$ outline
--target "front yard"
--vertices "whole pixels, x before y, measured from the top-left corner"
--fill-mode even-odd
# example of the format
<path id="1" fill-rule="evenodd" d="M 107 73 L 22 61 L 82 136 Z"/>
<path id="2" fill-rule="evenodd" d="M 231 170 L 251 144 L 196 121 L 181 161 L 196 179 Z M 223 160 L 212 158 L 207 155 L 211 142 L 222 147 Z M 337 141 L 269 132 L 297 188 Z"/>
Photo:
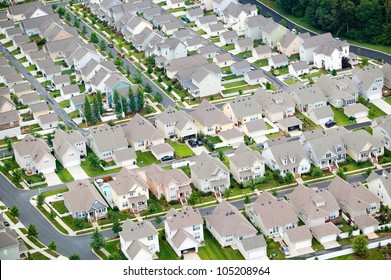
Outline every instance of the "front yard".
<path id="1" fill-rule="evenodd" d="M 60 214 L 64 214 L 69 212 L 69 211 L 66 207 L 64 203 L 64 201 L 57 201 L 52 204 L 53 208 Z"/>
<path id="2" fill-rule="evenodd" d="M 337 123 L 338 126 L 343 126 L 347 125 L 352 124 L 349 120 L 349 117 L 346 115 L 344 113 L 342 108 L 336 108 L 333 106 L 331 106 L 332 109 L 334 113 L 334 119 Z"/>
<path id="3" fill-rule="evenodd" d="M 137 161 L 137 166 L 141 167 L 150 165 L 154 163 L 160 163 L 160 161 L 156 159 L 154 155 L 149 151 L 145 152 L 143 152 L 139 150 L 140 151 L 136 151 Z"/>
<path id="4" fill-rule="evenodd" d="M 192 150 L 185 144 L 181 144 L 174 141 L 168 140 L 167 141 L 167 142 L 174 150 L 176 156 L 180 158 L 184 158 L 194 156 L 194 154 Z"/>
<path id="5" fill-rule="evenodd" d="M 162 234 L 164 233 L 160 232 L 159 237 L 159 242 L 160 250 L 157 254 L 159 260 L 178 260 L 180 259 L 176 254 L 175 252 L 168 243 L 162 236 Z"/>
<path id="6" fill-rule="evenodd" d="M 96 177 L 117 172 L 119 172 L 121 168 L 113 169 L 106 171 L 104 170 L 100 167 L 96 167 L 92 165 L 91 166 L 90 158 L 94 156 L 95 156 L 93 152 L 89 150 L 87 152 L 87 156 L 84 161 L 82 161 L 80 165 L 89 177 Z"/>

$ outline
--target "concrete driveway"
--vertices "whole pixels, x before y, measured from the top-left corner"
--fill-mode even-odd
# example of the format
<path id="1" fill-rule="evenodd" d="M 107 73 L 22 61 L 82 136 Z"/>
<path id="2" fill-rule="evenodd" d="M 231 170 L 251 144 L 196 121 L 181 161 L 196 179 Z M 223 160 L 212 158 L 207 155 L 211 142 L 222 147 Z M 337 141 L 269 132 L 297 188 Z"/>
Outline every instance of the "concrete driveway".
<path id="1" fill-rule="evenodd" d="M 379 237 L 376 233 L 372 232 L 373 233 L 369 233 L 365 235 L 369 238 L 368 239 L 372 240 L 370 239 L 375 239 Z"/>
<path id="2" fill-rule="evenodd" d="M 314 252 L 316 252 L 311 248 L 313 247 L 305 247 L 307 248 L 303 248 L 296 250 L 291 250 L 289 247 L 290 252 L 290 256 L 286 258 L 291 258 L 302 255 L 308 254 Z"/>
<path id="3" fill-rule="evenodd" d="M 50 172 L 52 173 L 45 174 L 46 180 L 46 181 L 49 187 L 50 186 L 55 185 L 62 184 L 62 182 L 58 176 L 55 172 Z"/>
<path id="4" fill-rule="evenodd" d="M 77 180 L 89 178 L 89 177 L 85 172 L 80 166 L 73 166 L 75 167 L 71 167 L 67 168 L 70 173 L 75 180 Z"/>
<path id="5" fill-rule="evenodd" d="M 329 242 L 324 243 L 322 244 L 326 250 L 327 249 L 338 247 L 341 246 L 337 241 L 331 241 Z"/>
<path id="6" fill-rule="evenodd" d="M 209 151 L 203 146 L 198 146 L 193 148 L 191 147 L 187 144 L 196 155 L 200 155 L 202 152 L 203 150 L 205 153 L 209 153 Z"/>
<path id="7" fill-rule="evenodd" d="M 373 104 L 383 111 L 388 115 L 390 115 L 391 113 L 391 105 L 387 103 L 387 102 L 382 99 L 376 99 L 372 101 Z"/>
<path id="8" fill-rule="evenodd" d="M 195 252 L 189 252 L 191 253 L 187 253 L 182 256 L 184 256 L 184 260 L 201 260 L 197 253 Z"/>

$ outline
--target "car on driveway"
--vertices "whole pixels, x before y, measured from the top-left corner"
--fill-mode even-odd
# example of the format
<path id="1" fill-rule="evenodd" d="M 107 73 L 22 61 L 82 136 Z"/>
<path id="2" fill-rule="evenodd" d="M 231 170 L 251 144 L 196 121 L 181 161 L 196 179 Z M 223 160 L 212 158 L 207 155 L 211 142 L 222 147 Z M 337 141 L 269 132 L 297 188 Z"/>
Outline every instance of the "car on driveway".
<path id="1" fill-rule="evenodd" d="M 189 140 L 188 141 L 189 146 L 193 148 L 197 147 L 197 142 L 194 140 L 191 139 Z"/>
<path id="2" fill-rule="evenodd" d="M 56 91 L 55 87 L 51 86 L 46 86 L 45 89 L 50 92 L 52 92 Z"/>
<path id="3" fill-rule="evenodd" d="M 293 77 L 293 75 L 291 74 L 286 74 L 285 76 L 284 74 L 284 79 L 288 79 Z"/>
<path id="4" fill-rule="evenodd" d="M 337 124 L 336 121 L 332 120 L 330 120 L 326 122 L 325 125 L 327 128 L 330 128 L 336 125 Z"/>
<path id="5" fill-rule="evenodd" d="M 171 156 L 165 156 L 161 158 L 161 162 L 162 160 L 163 162 L 173 160 L 173 157 Z"/>
<path id="6" fill-rule="evenodd" d="M 203 142 L 201 140 L 197 140 L 196 142 L 198 146 L 203 146 Z"/>
<path id="7" fill-rule="evenodd" d="M 285 256 L 289 256 L 290 254 L 288 247 L 284 246 L 281 246 L 281 250 L 284 254 Z"/>
<path id="8" fill-rule="evenodd" d="M 125 56 L 124 53 L 120 52 L 118 52 L 118 55 L 122 58 L 126 57 Z"/>
<path id="9" fill-rule="evenodd" d="M 111 48 L 115 47 L 114 46 L 112 43 L 108 43 L 108 47 Z"/>

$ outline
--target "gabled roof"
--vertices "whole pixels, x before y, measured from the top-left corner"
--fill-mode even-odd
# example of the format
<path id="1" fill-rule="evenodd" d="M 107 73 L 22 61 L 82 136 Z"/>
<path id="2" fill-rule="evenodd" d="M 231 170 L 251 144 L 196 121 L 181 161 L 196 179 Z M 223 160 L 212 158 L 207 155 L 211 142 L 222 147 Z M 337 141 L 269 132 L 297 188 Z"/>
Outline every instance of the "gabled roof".
<path id="1" fill-rule="evenodd" d="M 269 92 L 266 92 L 261 88 L 257 90 L 253 96 L 256 101 L 259 105 L 260 104 L 263 109 L 263 110 L 268 111 L 273 113 L 282 112 L 289 108 L 294 108 L 295 106 L 295 102 L 292 96 L 285 91 L 283 90 L 273 92 L 267 91 Z"/>
<path id="2" fill-rule="evenodd" d="M 320 88 L 329 99 L 340 100 L 338 99 L 346 100 L 350 100 L 359 94 L 359 90 L 356 85 L 351 78 L 347 77 L 338 77 L 333 79 L 325 75 L 321 75 L 315 84 Z"/>
<path id="3" fill-rule="evenodd" d="M 219 159 L 212 157 L 208 154 L 204 152 L 201 153 L 201 154 L 195 157 L 194 156 L 194 160 L 195 164 L 190 166 L 191 172 L 191 174 L 196 173 L 198 178 L 203 179 L 210 179 L 210 177 L 216 174 L 221 171 L 222 172 L 226 174 L 230 174 L 228 169 L 227 168 Z"/>
<path id="4" fill-rule="evenodd" d="M 245 145 L 244 143 L 241 143 L 235 151 L 233 156 L 229 157 L 229 159 L 230 163 L 234 163 L 234 164 L 238 170 L 249 168 L 250 168 L 257 162 L 265 163 L 265 160 L 261 154 L 257 151 L 253 150 Z"/>
<path id="5" fill-rule="evenodd" d="M 310 85 L 303 85 L 302 83 L 298 82 L 289 87 L 288 90 L 291 94 L 297 98 L 301 105 L 314 104 L 320 102 L 327 102 L 327 98 L 324 95 L 320 88 L 314 84 Z"/>
<path id="6" fill-rule="evenodd" d="M 384 169 L 383 170 L 372 172 L 366 180 L 369 183 L 375 180 L 379 179 L 382 183 L 384 187 L 384 189 L 388 194 L 390 198 L 391 196 L 391 173 L 388 171 Z"/>
<path id="7" fill-rule="evenodd" d="M 387 63 L 381 68 L 381 69 L 385 78 L 386 79 L 391 80 L 391 64 Z"/>
<path id="8" fill-rule="evenodd" d="M 375 79 L 384 78 L 384 74 L 378 66 L 370 65 L 371 66 L 366 66 L 363 68 L 355 67 L 352 72 L 352 77 L 356 76 L 358 78 L 359 82 L 358 86 L 366 90 L 372 85 Z"/>
<path id="9" fill-rule="evenodd" d="M 109 150 L 123 149 L 128 147 L 128 143 L 126 139 L 125 134 L 121 126 L 109 126 L 105 124 L 97 127 L 90 129 L 90 136 L 92 140 L 95 144 L 98 150 L 101 152 Z"/>
<path id="10" fill-rule="evenodd" d="M 241 61 L 233 63 L 230 67 L 237 71 L 245 69 L 247 69 L 251 68 L 251 67 L 250 63 L 246 60 L 241 60 Z"/>
<path id="11" fill-rule="evenodd" d="M 265 18 L 265 17 L 261 15 L 257 15 L 253 17 L 248 17 L 245 22 L 246 26 L 251 28 L 254 27 L 259 27 L 261 28 L 265 26 L 270 22 L 274 20 L 271 18 Z"/>
<path id="12" fill-rule="evenodd" d="M 122 239 L 126 242 L 137 240 L 151 236 L 154 236 L 158 234 L 157 230 L 155 228 L 152 224 L 151 221 L 133 222 L 132 220 L 128 219 L 122 224 L 122 230 L 119 234 Z"/>
<path id="13" fill-rule="evenodd" d="M 254 102 L 254 98 L 251 97 L 253 96 L 241 97 L 243 96 L 238 96 L 233 100 L 228 102 L 226 106 L 229 106 L 232 110 L 236 118 L 241 118 L 249 116 L 256 115 L 260 114 L 262 109 L 258 103 Z"/>
<path id="14" fill-rule="evenodd" d="M 266 248 L 267 244 L 263 236 L 264 235 L 256 235 L 254 236 L 245 238 L 239 241 L 242 245 L 245 251 L 247 251 L 258 250 L 262 248 Z"/>
<path id="15" fill-rule="evenodd" d="M 271 48 L 267 45 L 261 45 L 259 46 L 254 48 L 253 51 L 258 55 L 269 53 L 273 52 L 272 51 Z"/>
<path id="16" fill-rule="evenodd" d="M 308 227 L 309 226 L 303 225 L 295 228 L 287 229 L 285 233 L 286 233 L 287 236 L 292 243 L 297 242 L 303 241 L 305 240 L 312 239 L 312 235 Z"/>
<path id="17" fill-rule="evenodd" d="M 318 241 L 323 237 L 326 237 L 332 235 L 339 235 L 341 232 L 341 230 L 331 222 L 326 222 L 328 223 L 321 224 L 310 228 L 311 232 Z"/>
<path id="18" fill-rule="evenodd" d="M 343 49 L 341 48 L 346 47 L 350 45 L 345 40 L 343 41 L 335 41 L 329 42 L 325 44 L 321 45 L 314 50 L 314 53 L 318 54 L 322 54 L 328 56 L 329 56 L 335 51 L 333 50 L 338 50 L 339 52 L 343 52 Z"/>
<path id="19" fill-rule="evenodd" d="M 286 49 L 287 48 L 298 38 L 300 37 L 292 32 L 286 32 L 284 36 L 283 36 L 279 42 L 282 48 Z"/>
<path id="20" fill-rule="evenodd" d="M 151 141 L 160 139 L 164 139 L 164 135 L 152 125 L 152 123 L 140 115 L 136 114 L 133 119 L 132 119 L 124 126 L 122 128 L 126 136 L 126 138 L 130 139 L 133 143 L 135 143 L 141 140 L 147 140 Z"/>
<path id="21" fill-rule="evenodd" d="M 311 152 L 316 155 L 317 160 L 319 161 L 323 158 L 324 158 L 326 153 L 330 152 L 336 155 L 339 154 L 346 154 L 346 150 L 344 144 L 342 140 L 341 135 L 335 134 L 333 135 L 323 136 L 321 137 L 312 139 L 307 141 L 305 145 L 309 145 L 311 148 Z M 340 150 L 341 148 L 340 152 L 337 152 L 338 147 Z"/>
<path id="22" fill-rule="evenodd" d="M 243 126 L 243 127 L 247 127 L 246 128 L 249 133 L 254 132 L 265 130 L 267 130 L 267 126 L 264 120 L 265 119 L 260 119 L 256 120 L 244 123 Z"/>
<path id="23" fill-rule="evenodd" d="M 333 37 L 332 37 L 331 33 L 326 33 L 318 35 L 317 35 L 309 37 L 310 38 L 303 39 L 302 44 L 302 45 L 304 48 L 305 49 L 315 48 L 319 46 L 321 46 L 333 41 Z"/>
<path id="24" fill-rule="evenodd" d="M 298 71 L 309 69 L 309 68 L 308 64 L 304 61 L 297 61 L 299 62 L 295 62 L 291 64 L 292 68 L 297 72 Z"/>
<path id="25" fill-rule="evenodd" d="M 147 185 L 144 181 L 137 173 L 133 172 L 128 169 L 124 167 L 123 167 L 120 172 L 116 174 L 115 180 L 109 182 L 110 187 L 113 189 L 118 196 L 126 195 L 130 192 L 134 191 L 138 188 L 140 188 L 145 191 L 149 190 Z"/>
<path id="26" fill-rule="evenodd" d="M 173 106 L 169 106 L 166 110 L 156 116 L 156 119 L 160 121 L 164 124 L 175 124 L 175 125 L 179 130 L 183 129 L 188 122 L 191 122 L 190 116 L 184 111 L 182 110 L 176 110 Z"/>
<path id="27" fill-rule="evenodd" d="M 326 106 L 315 108 L 310 112 L 312 114 L 319 120 L 323 118 L 331 118 L 331 120 L 334 116 L 334 113 L 330 106 L 331 105 L 328 105 Z"/>
<path id="28" fill-rule="evenodd" d="M 377 149 L 384 146 L 381 141 L 370 134 L 365 130 L 359 129 L 361 130 L 354 131 L 342 137 L 345 144 L 348 148 L 356 153 L 360 153 L 365 147 L 368 144 L 376 148 Z"/>
<path id="29" fill-rule="evenodd" d="M 171 240 L 174 245 L 178 248 L 188 239 L 189 239 L 195 243 L 198 243 L 193 236 L 186 231 L 181 229 L 179 229 L 172 238 Z"/>
<path id="30" fill-rule="evenodd" d="M 184 206 L 183 208 L 179 209 L 171 208 L 167 213 L 165 217 L 166 217 L 165 223 L 167 223 L 167 225 L 170 231 L 173 231 L 202 224 L 203 222 L 202 217 L 199 211 L 199 209 L 191 207 L 192 206 Z"/>
<path id="31" fill-rule="evenodd" d="M 248 38 L 243 38 L 238 40 L 236 43 L 239 47 L 241 47 L 252 46 L 253 44 L 253 42 L 251 38 L 247 37 Z"/>
<path id="32" fill-rule="evenodd" d="M 231 120 L 220 111 L 217 107 L 210 103 L 205 99 L 204 99 L 198 107 L 193 111 L 190 114 L 191 117 L 202 125 L 205 126 L 214 125 L 216 124 L 223 125 L 232 123 L 232 120 Z"/>
<path id="33" fill-rule="evenodd" d="M 39 120 L 41 124 L 48 124 L 54 122 L 58 122 L 58 118 L 57 114 L 53 113 L 49 113 L 44 115 L 39 116 Z"/>
<path id="34" fill-rule="evenodd" d="M 287 56 L 284 54 L 280 54 L 276 55 L 269 57 L 270 61 L 271 59 L 273 63 L 276 64 L 284 63 L 288 64 L 289 60 Z"/>

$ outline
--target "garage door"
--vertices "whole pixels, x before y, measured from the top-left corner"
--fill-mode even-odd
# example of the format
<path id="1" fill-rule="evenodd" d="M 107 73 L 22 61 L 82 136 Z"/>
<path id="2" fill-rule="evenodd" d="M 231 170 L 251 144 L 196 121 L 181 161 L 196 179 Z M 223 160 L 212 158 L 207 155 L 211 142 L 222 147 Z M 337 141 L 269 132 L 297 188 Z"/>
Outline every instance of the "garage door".
<path id="1" fill-rule="evenodd" d="M 320 238 L 320 243 L 323 243 L 321 244 L 328 242 L 335 241 L 336 239 L 336 235 L 329 235 L 331 236 L 327 236 Z"/>
<path id="2" fill-rule="evenodd" d="M 311 240 L 307 241 L 297 242 L 295 248 L 296 250 L 299 249 L 310 247 L 311 247 L 312 243 L 311 244 Z"/>
<path id="3" fill-rule="evenodd" d="M 64 163 L 64 168 L 66 168 L 79 165 L 80 163 L 80 161 L 72 161 Z"/>
<path id="4" fill-rule="evenodd" d="M 43 169 L 40 171 L 44 174 L 50 173 L 55 171 L 54 168 L 46 168 L 48 169 Z"/>
<path id="5" fill-rule="evenodd" d="M 368 227 L 364 229 L 363 230 L 363 234 L 366 234 L 371 233 L 375 231 L 375 227 L 373 225 L 372 227 Z"/>

